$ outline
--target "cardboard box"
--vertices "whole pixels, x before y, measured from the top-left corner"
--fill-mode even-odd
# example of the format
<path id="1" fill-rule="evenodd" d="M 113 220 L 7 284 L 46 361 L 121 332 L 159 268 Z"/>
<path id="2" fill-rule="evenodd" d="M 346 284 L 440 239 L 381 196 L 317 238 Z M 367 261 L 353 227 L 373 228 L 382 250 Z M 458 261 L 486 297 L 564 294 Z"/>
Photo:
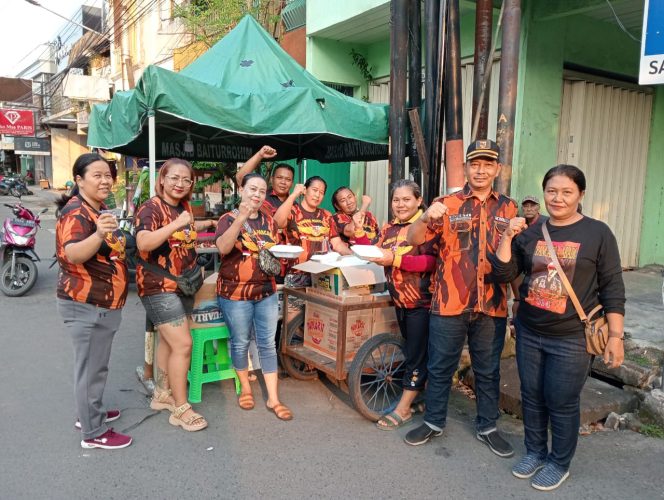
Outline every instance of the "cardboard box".
<path id="1" fill-rule="evenodd" d="M 316 304 L 308 303 L 305 309 L 305 325 L 304 346 L 308 347 L 331 359 L 336 359 L 337 349 L 337 340 L 339 332 L 338 315 L 338 310 Z M 372 316 L 365 310 L 347 312 L 346 329 L 346 348 L 345 359 L 348 361 L 352 360 L 359 349 L 371 336 L 372 328 Z"/>
<path id="2" fill-rule="evenodd" d="M 351 295 L 353 294 L 335 295 L 320 289 L 318 289 L 311 287 L 306 287 L 306 291 L 307 295 L 312 295 L 320 297 L 342 304 L 352 304 L 366 302 L 373 302 L 373 295 Z"/>
<path id="3" fill-rule="evenodd" d="M 194 298 L 194 304 L 192 314 L 192 328 L 208 328 L 222 325 L 224 321 L 223 315 L 219 307 L 216 290 L 217 275 L 219 274 L 215 273 L 205 279 L 201 288 L 196 294 Z"/>
<path id="4" fill-rule="evenodd" d="M 347 296 L 368 295 L 375 292 L 384 290 L 386 280 L 383 267 L 376 264 L 364 261 L 352 256 L 346 256 L 332 263 L 326 263 L 314 261 L 310 261 L 294 266 L 294 269 L 310 273 L 312 277 L 312 288 L 335 296 Z"/>
<path id="5" fill-rule="evenodd" d="M 373 308 L 373 313 L 372 336 L 383 333 L 401 334 L 400 332 L 395 309 L 393 306 Z"/>

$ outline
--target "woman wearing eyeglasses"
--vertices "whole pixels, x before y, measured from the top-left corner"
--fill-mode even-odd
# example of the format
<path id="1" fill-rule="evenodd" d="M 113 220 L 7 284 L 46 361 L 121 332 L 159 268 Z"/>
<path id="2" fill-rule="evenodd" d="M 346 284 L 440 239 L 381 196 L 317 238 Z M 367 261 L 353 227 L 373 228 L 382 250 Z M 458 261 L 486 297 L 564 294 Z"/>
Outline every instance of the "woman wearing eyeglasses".
<path id="1" fill-rule="evenodd" d="M 140 256 L 137 266 L 136 284 L 138 292 L 148 317 L 156 327 L 159 335 L 157 354 L 157 371 L 151 408 L 157 410 L 167 409 L 172 412 L 168 422 L 189 431 L 197 431 L 206 428 L 208 423 L 201 415 L 193 411 L 187 400 L 186 388 L 192 341 L 189 328 L 189 319 L 193 306 L 193 297 L 183 295 L 179 290 L 176 282 L 160 273 L 150 271 L 147 267 L 157 266 L 174 276 L 179 276 L 196 266 L 195 244 L 198 231 L 216 225 L 216 221 L 194 221 L 189 201 L 191 197 L 193 181 L 193 168 L 186 160 L 174 158 L 166 161 L 160 169 L 156 186 L 157 194 L 141 206 L 136 215 L 136 241 Z M 143 265 L 141 261 L 148 262 L 148 266 Z"/>

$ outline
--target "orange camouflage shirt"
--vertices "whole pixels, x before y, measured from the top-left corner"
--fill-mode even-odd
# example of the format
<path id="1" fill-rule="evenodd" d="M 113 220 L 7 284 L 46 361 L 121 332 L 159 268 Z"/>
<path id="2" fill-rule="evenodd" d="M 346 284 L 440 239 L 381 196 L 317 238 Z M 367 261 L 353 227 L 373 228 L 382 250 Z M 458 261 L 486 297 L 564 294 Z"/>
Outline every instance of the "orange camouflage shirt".
<path id="1" fill-rule="evenodd" d="M 431 310 L 432 314 L 447 316 L 459 315 L 465 312 L 479 312 L 495 317 L 507 317 L 506 285 L 497 282 L 493 277 L 491 264 L 488 257 L 496 251 L 501 235 L 508 225 L 511 218 L 517 216 L 517 205 L 513 200 L 494 191 L 482 202 L 473 194 L 467 183 L 461 191 L 436 199 L 448 207 L 449 213 L 438 223 L 429 223 L 428 230 L 440 237 L 439 255 L 434 280 L 435 284 Z"/>
<path id="2" fill-rule="evenodd" d="M 379 230 L 378 223 L 374 216 L 370 212 L 366 212 L 363 227 L 365 234 L 371 245 L 373 245 L 377 243 L 379 239 Z M 347 225 L 352 222 L 352 217 L 341 212 L 338 212 L 333 215 L 333 219 L 336 225 L 336 229 L 339 236 L 346 244 L 355 244 L 355 238 L 349 238 L 344 234 L 344 230 Z"/>
<path id="3" fill-rule="evenodd" d="M 126 238 L 119 230 L 107 235 L 96 254 L 86 262 L 79 264 L 73 264 L 66 258 L 65 247 L 70 244 L 82 241 L 95 233 L 99 213 L 80 196 L 74 196 L 65 206 L 56 225 L 56 254 L 60 269 L 57 290 L 57 298 L 91 304 L 108 309 L 118 309 L 124 306 L 127 294 L 127 267 L 125 261 Z M 102 204 L 101 210 L 106 209 Z"/>
<path id="4" fill-rule="evenodd" d="M 326 253 L 331 250 L 330 241 L 331 239 L 339 236 L 337 232 L 336 225 L 329 211 L 319 208 L 313 212 L 309 212 L 302 208 L 300 204 L 294 204 L 292 209 L 289 221 L 287 225 L 287 231 L 292 234 L 294 239 L 293 244 L 302 246 L 304 250 L 300 255 L 298 263 L 303 263 L 310 259 L 312 255 L 319 253 Z"/>
<path id="5" fill-rule="evenodd" d="M 233 248 L 227 255 L 223 256 L 217 279 L 217 295 L 229 300 L 261 300 L 275 293 L 276 289 L 275 278 L 264 273 L 259 266 L 258 255 L 261 248 L 269 248 L 279 241 L 276 224 L 272 218 L 259 210 L 257 219 L 248 219 L 247 223 L 251 229 L 251 234 L 243 227 L 240 232 Z M 215 237 L 215 241 L 232 225 L 237 215 L 231 212 L 223 215 L 219 220 Z"/>
<path id="6" fill-rule="evenodd" d="M 397 307 L 409 309 L 416 308 L 430 308 L 433 285 L 432 272 L 413 272 L 404 270 L 396 265 L 386 267 L 386 277 L 388 289 L 394 302 Z M 402 224 L 396 221 L 386 224 L 381 230 L 377 246 L 392 252 L 395 257 L 395 262 L 402 261 L 405 256 L 411 256 L 422 257 L 426 255 L 436 256 L 438 249 L 438 238 L 434 233 L 427 231 L 425 243 L 415 246 L 409 245 L 407 241 L 407 234 L 409 226 L 423 214 L 420 209 L 412 219 Z"/>
<path id="7" fill-rule="evenodd" d="M 197 235 L 194 225 L 190 223 L 189 227 L 176 231 L 159 247 L 149 252 L 139 252 L 140 259 L 163 268 L 173 275 L 178 276 L 191 269 L 196 265 L 196 255 L 195 247 Z M 185 210 L 192 212 L 188 202 L 183 202 L 176 207 L 170 205 L 158 196 L 154 196 L 139 207 L 135 218 L 136 234 L 143 230 L 155 231 L 173 222 Z M 146 270 L 138 261 L 136 268 L 136 283 L 139 296 L 149 296 L 167 292 L 172 293 L 180 293 L 175 281 L 156 273 Z"/>

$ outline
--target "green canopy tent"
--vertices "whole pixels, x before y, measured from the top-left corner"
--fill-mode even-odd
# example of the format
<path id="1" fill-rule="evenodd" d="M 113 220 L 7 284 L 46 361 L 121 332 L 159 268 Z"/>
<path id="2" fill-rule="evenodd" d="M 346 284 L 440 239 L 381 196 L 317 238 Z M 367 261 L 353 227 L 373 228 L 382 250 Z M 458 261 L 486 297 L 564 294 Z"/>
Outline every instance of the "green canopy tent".
<path id="1" fill-rule="evenodd" d="M 89 122 L 88 145 L 132 156 L 149 157 L 152 173 L 157 158 L 181 157 L 191 161 L 245 161 L 267 142 L 278 150 L 277 160 L 309 158 L 324 162 L 371 160 L 387 159 L 388 153 L 388 106 L 368 103 L 346 96 L 320 82 L 295 62 L 251 16 L 247 14 L 233 30 L 205 53 L 179 73 L 152 66 L 146 68 L 135 89 L 116 93 L 110 103 L 93 107 Z"/>

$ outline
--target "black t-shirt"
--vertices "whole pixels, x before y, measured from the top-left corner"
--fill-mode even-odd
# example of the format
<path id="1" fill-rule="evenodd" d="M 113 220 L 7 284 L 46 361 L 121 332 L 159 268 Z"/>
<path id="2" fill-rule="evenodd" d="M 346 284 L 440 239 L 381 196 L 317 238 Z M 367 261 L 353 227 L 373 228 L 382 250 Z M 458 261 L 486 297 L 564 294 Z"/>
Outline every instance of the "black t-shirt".
<path id="1" fill-rule="evenodd" d="M 584 328 L 550 257 L 542 231 L 542 224 L 533 226 L 515 238 L 512 244 L 512 260 L 508 263 L 502 263 L 492 254 L 493 271 L 499 281 L 511 281 L 523 272 L 524 279 L 519 289 L 521 301 L 517 314 L 517 320 L 533 331 L 545 336 L 582 336 Z M 561 265 L 586 313 L 601 302 L 605 312 L 614 312 L 624 315 L 625 292 L 618 248 L 615 237 L 606 224 L 588 217 L 584 217 L 575 223 L 565 226 L 555 226 L 545 222 Z"/>

